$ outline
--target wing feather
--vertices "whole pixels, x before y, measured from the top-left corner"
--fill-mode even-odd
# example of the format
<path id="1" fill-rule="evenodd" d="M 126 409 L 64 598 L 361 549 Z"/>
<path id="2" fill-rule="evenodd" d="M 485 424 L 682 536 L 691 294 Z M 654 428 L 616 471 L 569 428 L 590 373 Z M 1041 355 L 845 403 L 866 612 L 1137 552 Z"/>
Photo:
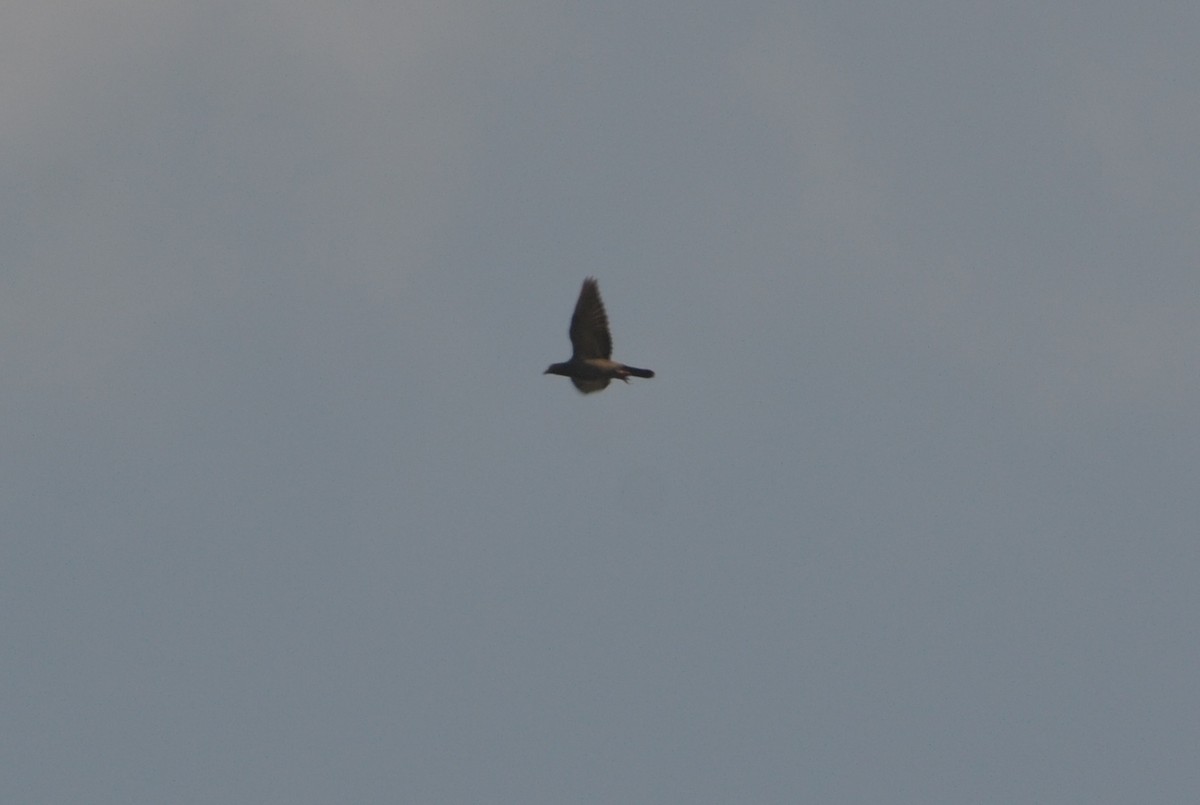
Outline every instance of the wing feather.
<path id="1" fill-rule="evenodd" d="M 607 316 L 599 293 L 597 281 L 589 276 L 583 283 L 571 321 L 569 335 L 573 348 L 573 360 L 600 358 L 609 359 L 612 353 L 612 343 Z"/>

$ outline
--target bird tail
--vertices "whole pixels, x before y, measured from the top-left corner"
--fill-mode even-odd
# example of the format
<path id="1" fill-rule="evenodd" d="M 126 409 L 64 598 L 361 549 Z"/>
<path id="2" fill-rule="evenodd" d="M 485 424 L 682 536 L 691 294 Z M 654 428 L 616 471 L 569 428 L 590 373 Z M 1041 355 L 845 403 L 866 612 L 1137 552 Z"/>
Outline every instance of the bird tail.
<path id="1" fill-rule="evenodd" d="M 642 378 L 653 378 L 656 374 L 652 371 L 647 369 L 643 369 L 630 366 L 625 366 L 624 368 L 630 375 Z"/>

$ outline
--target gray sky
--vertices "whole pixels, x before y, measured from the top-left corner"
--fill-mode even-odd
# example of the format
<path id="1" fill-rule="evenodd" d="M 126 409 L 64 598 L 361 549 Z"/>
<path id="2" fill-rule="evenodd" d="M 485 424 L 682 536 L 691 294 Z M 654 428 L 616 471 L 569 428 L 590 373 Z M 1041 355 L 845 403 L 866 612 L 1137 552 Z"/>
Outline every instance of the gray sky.
<path id="1" fill-rule="evenodd" d="M 14 803 L 651 802 L 1127 803 L 1200 801 L 1200 539 L 1200 156 L 1200 8 L 1197 4 L 725 3 L 244 2 L 9 0 L 0 13 L 0 447 L 1 801 Z M 581 279 L 599 277 L 620 358 L 659 375 L 586 397 L 542 369 L 569 356 L 566 327 Z"/>

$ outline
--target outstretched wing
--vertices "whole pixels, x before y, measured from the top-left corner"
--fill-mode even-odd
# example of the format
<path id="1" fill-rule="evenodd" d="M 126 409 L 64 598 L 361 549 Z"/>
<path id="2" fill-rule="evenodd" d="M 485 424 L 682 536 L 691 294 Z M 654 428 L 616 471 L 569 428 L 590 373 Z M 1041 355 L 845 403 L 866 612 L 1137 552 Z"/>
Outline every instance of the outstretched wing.
<path id="1" fill-rule="evenodd" d="M 611 357 L 612 345 L 607 316 L 599 293 L 597 281 L 589 276 L 583 283 L 570 325 L 569 335 L 573 348 L 573 360 L 600 358 L 607 359 Z"/>

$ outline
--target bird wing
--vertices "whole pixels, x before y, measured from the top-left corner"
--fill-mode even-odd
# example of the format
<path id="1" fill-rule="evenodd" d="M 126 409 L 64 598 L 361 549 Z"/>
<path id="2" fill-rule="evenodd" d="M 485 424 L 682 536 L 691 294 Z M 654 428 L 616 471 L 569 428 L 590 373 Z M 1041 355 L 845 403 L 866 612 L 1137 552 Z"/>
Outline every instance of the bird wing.
<path id="1" fill-rule="evenodd" d="M 583 283 L 570 325 L 569 336 L 573 346 L 573 359 L 611 358 L 612 345 L 607 316 L 599 293 L 597 281 L 589 276 Z"/>

